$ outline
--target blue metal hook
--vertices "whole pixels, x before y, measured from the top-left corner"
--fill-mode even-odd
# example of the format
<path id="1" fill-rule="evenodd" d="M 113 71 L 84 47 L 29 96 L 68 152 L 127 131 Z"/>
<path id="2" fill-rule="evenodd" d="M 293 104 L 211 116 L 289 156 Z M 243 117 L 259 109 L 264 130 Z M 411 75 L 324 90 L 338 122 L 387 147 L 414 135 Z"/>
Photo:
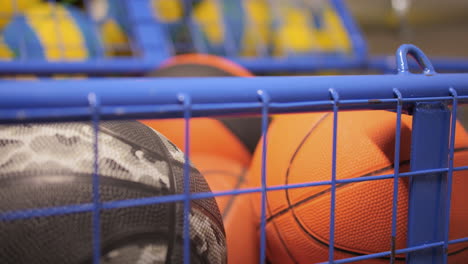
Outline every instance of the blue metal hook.
<path id="1" fill-rule="evenodd" d="M 396 60 L 398 69 L 398 73 L 405 73 L 405 74 L 409 73 L 409 68 L 407 59 L 407 55 L 411 55 L 417 62 L 423 70 L 425 75 L 434 75 L 436 72 L 432 64 L 426 55 L 419 48 L 414 45 L 410 44 L 402 44 L 396 52 Z"/>

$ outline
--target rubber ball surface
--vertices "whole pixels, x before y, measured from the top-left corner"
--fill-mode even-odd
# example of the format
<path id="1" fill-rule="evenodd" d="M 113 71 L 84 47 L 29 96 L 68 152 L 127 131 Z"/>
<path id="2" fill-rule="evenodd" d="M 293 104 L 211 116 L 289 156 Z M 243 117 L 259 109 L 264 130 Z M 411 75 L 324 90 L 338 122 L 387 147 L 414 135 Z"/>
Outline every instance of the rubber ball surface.
<path id="1" fill-rule="evenodd" d="M 51 124 L 0 125 L 0 213 L 11 211 L 73 205 L 92 205 L 92 179 L 94 159 L 93 145 L 94 131 L 91 123 L 69 123 Z M 99 189 L 102 202 L 153 197 L 183 193 L 183 182 L 184 154 L 174 145 L 156 131 L 138 122 L 122 121 L 100 123 L 98 138 Z M 104 210 L 100 211 L 101 231 L 101 263 L 183 263 L 183 202 L 167 203 L 150 203 L 140 206 Z M 0 263 L 91 263 L 93 251 L 92 211 L 84 211 L 77 213 L 66 213 L 7 221 L 0 221 Z M 221 215 L 214 198 L 192 200 L 189 218 L 191 246 L 191 263 L 227 263 L 225 234 Z M 210 192 L 210 188 L 198 170 L 191 165 L 190 172 L 190 192 Z"/>

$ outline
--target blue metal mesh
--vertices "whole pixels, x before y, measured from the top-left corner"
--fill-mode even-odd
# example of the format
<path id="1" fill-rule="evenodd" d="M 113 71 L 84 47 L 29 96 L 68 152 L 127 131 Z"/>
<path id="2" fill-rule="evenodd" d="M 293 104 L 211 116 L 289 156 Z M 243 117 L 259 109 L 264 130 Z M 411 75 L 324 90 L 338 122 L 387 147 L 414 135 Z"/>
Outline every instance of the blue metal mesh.
<path id="1" fill-rule="evenodd" d="M 100 211 L 133 206 L 184 201 L 184 262 L 190 263 L 188 214 L 191 200 L 234 194 L 261 193 L 260 250 L 259 263 L 263 263 L 266 257 L 266 194 L 272 191 L 327 185 L 331 186 L 329 233 L 330 237 L 328 263 L 348 263 L 387 256 L 395 264 L 397 254 L 406 254 L 408 263 L 426 263 L 431 260 L 448 264 L 448 246 L 468 241 L 468 237 L 449 240 L 449 215 L 450 211 L 453 173 L 457 171 L 468 170 L 468 164 L 454 168 L 455 122 L 459 105 L 468 99 L 468 74 L 437 74 L 426 56 L 414 46 L 404 45 L 397 52 L 398 75 L 357 76 L 283 77 L 189 79 L 131 79 L 45 80 L 36 82 L 16 81 L 0 81 L 0 122 L 11 123 L 51 120 L 93 120 L 95 138 L 94 151 L 93 198 L 92 203 L 0 213 L 0 221 L 10 221 L 35 217 L 87 212 L 93 212 L 93 235 L 94 263 L 98 263 L 100 256 Z M 99 195 L 98 154 L 97 138 L 99 134 L 98 125 L 101 120 L 148 117 L 156 118 L 181 117 L 185 119 L 186 165 L 184 169 L 185 186 L 183 194 L 108 202 L 102 202 Z M 261 114 L 263 142 L 261 165 L 261 187 L 209 193 L 190 193 L 188 177 L 190 155 L 189 142 L 190 118 L 197 116 L 211 116 L 221 114 Z M 311 112 L 312 111 L 327 111 L 333 113 L 333 131 L 332 172 L 329 180 L 267 187 L 267 132 L 268 116 L 275 113 Z M 336 185 L 345 183 L 384 180 L 393 179 L 392 215 L 391 246 L 387 251 L 337 260 L 334 253 Z M 365 109 L 384 109 L 396 112 L 394 174 L 379 175 L 360 178 L 336 179 L 337 162 L 336 157 L 338 120 L 342 111 L 359 110 Z M 409 177 L 413 185 L 409 195 L 412 202 L 409 209 L 408 248 L 397 249 L 395 244 L 398 197 L 398 178 Z M 403 112 L 414 115 L 412 142 L 412 172 L 399 173 L 400 156 L 401 116 Z M 406 58 L 408 54 L 416 58 L 425 70 L 423 74 L 409 73 Z M 438 158 L 423 159 L 428 151 L 441 150 L 429 156 Z M 437 192 L 429 191 L 426 186 L 431 186 L 442 191 Z M 439 205 L 427 204 L 427 200 L 440 201 Z M 448 132 L 435 133 L 435 129 Z M 419 110 L 425 110 L 424 115 L 419 114 Z M 421 216 L 435 221 L 425 221 Z M 428 238 L 426 234 L 437 234 Z M 244 87 L 243 92 L 237 87 Z"/>

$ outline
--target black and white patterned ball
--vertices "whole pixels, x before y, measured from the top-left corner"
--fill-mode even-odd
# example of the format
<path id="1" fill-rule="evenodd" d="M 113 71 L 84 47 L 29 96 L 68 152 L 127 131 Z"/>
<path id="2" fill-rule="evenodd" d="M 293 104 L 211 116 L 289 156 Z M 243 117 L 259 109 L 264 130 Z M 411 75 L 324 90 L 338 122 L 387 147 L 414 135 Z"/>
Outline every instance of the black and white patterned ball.
<path id="1" fill-rule="evenodd" d="M 0 126 L 0 213 L 11 211 L 92 203 L 93 143 L 94 132 L 91 122 L 74 122 L 70 123 L 4 125 Z M 103 202 L 160 196 L 183 193 L 183 182 L 184 154 L 160 133 L 136 121 L 102 121 L 99 128 L 99 155 L 100 195 Z M 172 202 L 105 210 L 101 210 L 101 263 L 116 264 L 183 263 L 183 202 Z M 47 263 L 91 263 L 93 250 L 92 212 L 83 212 L 5 221 L 0 221 L 0 263 L 34 263 L 38 264 Z M 191 245 L 191 263 L 226 263 L 226 240 L 221 216 L 214 198 L 192 200 L 189 218 Z M 210 192 L 210 188 L 200 173 L 191 165 L 190 180 L 191 192 Z"/>

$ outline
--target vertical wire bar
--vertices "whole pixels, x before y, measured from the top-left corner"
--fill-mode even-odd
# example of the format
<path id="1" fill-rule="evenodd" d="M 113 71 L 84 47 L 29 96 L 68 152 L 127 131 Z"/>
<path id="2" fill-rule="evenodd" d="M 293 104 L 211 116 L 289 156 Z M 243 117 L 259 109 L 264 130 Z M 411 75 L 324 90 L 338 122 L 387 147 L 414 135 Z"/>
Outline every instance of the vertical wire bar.
<path id="1" fill-rule="evenodd" d="M 339 94 L 332 88 L 330 88 L 329 91 L 331 98 L 333 101 L 333 130 L 332 161 L 332 170 L 331 181 L 330 216 L 330 222 L 329 255 L 329 263 L 334 263 L 334 250 L 335 228 L 335 218 L 336 196 L 336 167 L 337 145 L 337 130 L 338 112 L 339 108 L 338 106 L 339 98 Z"/>
<path id="2" fill-rule="evenodd" d="M 260 264 L 265 263 L 266 257 L 266 194 L 267 196 L 266 189 L 266 164 L 267 142 L 267 137 L 269 106 L 270 99 L 267 93 L 263 90 L 259 90 L 258 94 L 262 103 L 262 156 L 261 167 L 262 165 L 261 174 L 261 211 L 260 234 Z"/>
<path id="3" fill-rule="evenodd" d="M 447 190 L 445 219 L 444 234 L 444 250 L 443 254 L 442 263 L 448 263 L 448 247 L 449 235 L 450 221 L 451 203 L 451 199 L 453 178 L 454 156 L 455 141 L 456 131 L 457 109 L 458 105 L 458 95 L 455 89 L 449 87 L 449 91 L 453 99 L 451 118 L 450 138 L 449 145 L 449 153 L 448 168 L 449 168 L 447 176 Z"/>
<path id="4" fill-rule="evenodd" d="M 184 203 L 183 236 L 184 264 L 190 264 L 190 224 L 189 222 L 191 198 L 190 191 L 190 161 L 189 157 L 190 153 L 190 129 L 191 107 L 191 100 L 190 96 L 186 94 L 181 94 L 183 95 L 179 95 L 179 100 L 183 103 L 184 109 L 184 114 L 185 128 L 184 135 L 185 152 L 184 175 Z"/>
<path id="5" fill-rule="evenodd" d="M 99 128 L 100 116 L 99 118 L 100 110 L 100 102 L 98 97 L 94 93 L 88 94 L 88 100 L 91 108 L 92 116 L 92 123 L 94 135 L 93 144 L 94 159 L 93 164 L 92 186 L 93 214 L 93 253 L 93 264 L 99 264 L 100 260 L 100 221 L 100 215 L 101 205 L 99 189 L 99 180 L 98 147 L 98 140 Z"/>
<path id="6" fill-rule="evenodd" d="M 397 105 L 397 114 L 396 125 L 395 142 L 394 165 L 393 194 L 392 215 L 391 248 L 391 259 L 390 263 L 393 264 L 395 263 L 396 255 L 395 253 L 396 249 L 396 236 L 397 236 L 396 232 L 398 201 L 399 176 L 400 162 L 400 155 L 401 133 L 401 126 L 402 104 L 403 104 L 402 95 L 399 90 L 395 88 L 393 91 L 398 100 Z"/>

